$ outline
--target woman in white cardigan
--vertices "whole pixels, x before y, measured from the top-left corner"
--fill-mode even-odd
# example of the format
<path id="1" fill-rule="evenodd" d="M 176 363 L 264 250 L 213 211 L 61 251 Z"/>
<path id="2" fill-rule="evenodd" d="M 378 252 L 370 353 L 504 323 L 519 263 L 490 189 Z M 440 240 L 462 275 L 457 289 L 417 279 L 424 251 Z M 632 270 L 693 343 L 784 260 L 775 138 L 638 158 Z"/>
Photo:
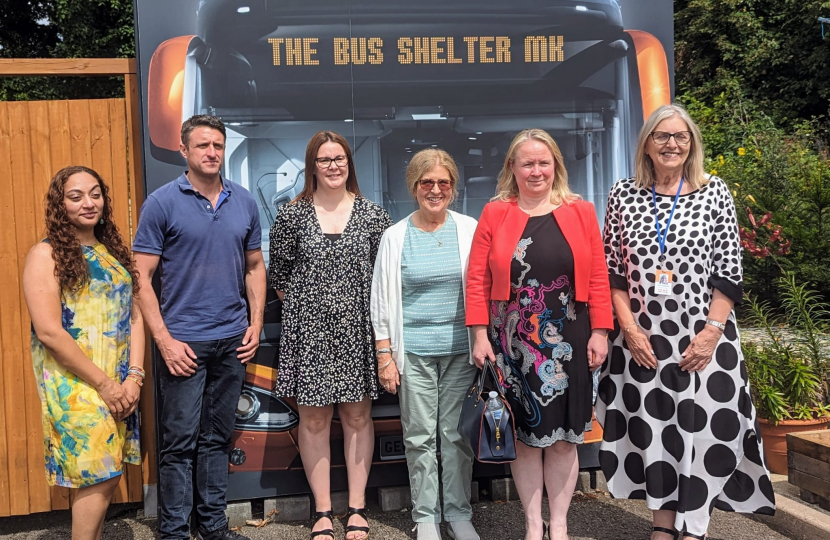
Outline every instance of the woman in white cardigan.
<path id="1" fill-rule="evenodd" d="M 386 391 L 400 394 L 401 417 L 407 461 L 411 482 L 413 520 L 417 523 L 417 540 L 440 540 L 441 512 L 437 456 L 437 437 L 441 438 L 443 513 L 450 535 L 457 540 L 479 540 L 471 521 L 470 491 L 473 454 L 456 429 L 465 392 L 477 371 L 471 361 L 469 335 L 465 322 L 464 285 L 471 244 L 477 223 L 475 219 L 447 210 L 457 194 L 458 171 L 453 159 L 442 149 L 426 149 L 414 155 L 407 169 L 406 182 L 420 208 L 405 219 L 388 229 L 382 237 L 375 264 L 371 294 L 371 315 L 376 338 L 379 380 Z"/>

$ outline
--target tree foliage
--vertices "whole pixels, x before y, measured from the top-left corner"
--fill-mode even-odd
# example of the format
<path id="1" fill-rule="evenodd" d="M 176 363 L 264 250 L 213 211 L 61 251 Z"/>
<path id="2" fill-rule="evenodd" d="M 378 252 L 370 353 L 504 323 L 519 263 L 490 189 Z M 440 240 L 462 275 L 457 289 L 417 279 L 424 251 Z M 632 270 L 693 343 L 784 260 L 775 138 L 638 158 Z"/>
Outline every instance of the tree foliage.
<path id="1" fill-rule="evenodd" d="M 131 57 L 135 56 L 134 45 L 133 7 L 132 0 L 4 0 L 5 6 L 0 12 L 0 58 L 94 58 Z M 123 96 L 123 80 L 119 77 L 69 77 L 63 78 L 0 78 L 0 100 L 97 98 Z"/>
<path id="2" fill-rule="evenodd" d="M 823 41 L 818 16 L 830 17 L 830 1 L 822 0 L 675 0 L 675 47 L 677 95 L 687 94 L 704 103 L 712 105 L 717 97 L 732 86 L 741 87 L 747 100 L 767 112 L 777 125 L 790 126 L 800 120 L 827 115 L 830 102 L 830 36 Z"/>

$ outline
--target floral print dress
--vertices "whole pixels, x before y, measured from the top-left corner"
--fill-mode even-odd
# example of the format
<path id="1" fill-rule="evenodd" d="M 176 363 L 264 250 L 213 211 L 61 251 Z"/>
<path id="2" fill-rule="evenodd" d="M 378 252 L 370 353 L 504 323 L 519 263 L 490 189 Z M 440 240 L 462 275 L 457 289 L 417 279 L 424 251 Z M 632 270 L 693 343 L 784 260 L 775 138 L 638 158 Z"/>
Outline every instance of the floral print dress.
<path id="1" fill-rule="evenodd" d="M 32 329 L 31 348 L 38 391 L 41 401 L 46 473 L 50 485 L 81 489 L 122 474 L 123 463 L 140 464 L 138 417 L 137 411 L 124 420 L 116 422 L 96 389 L 59 364 L 43 346 Z M 86 356 L 119 385 L 126 377 L 129 366 L 132 301 L 132 281 L 130 275 L 101 243 L 91 246 L 82 246 L 83 255 L 89 267 L 90 281 L 76 292 L 64 292 L 61 304 L 63 328 L 69 333 Z"/>
<path id="2" fill-rule="evenodd" d="M 590 322 L 586 302 L 575 302 L 573 254 L 552 213 L 529 219 L 511 261 L 511 292 L 509 301 L 491 301 L 490 338 L 505 385 L 507 397 L 516 421 L 517 438 L 530 447 L 548 447 L 560 440 L 575 443 L 583 443 L 585 430 L 591 430 L 593 381 L 588 365 L 587 344 L 590 334 Z"/>
<path id="3" fill-rule="evenodd" d="M 374 340 L 370 317 L 370 291 L 375 259 L 383 232 L 392 224 L 387 212 L 372 202 L 358 195 L 355 199 L 351 215 L 340 237 L 327 237 L 322 231 L 311 200 L 303 200 L 281 206 L 270 234 L 269 281 L 273 289 L 285 292 L 283 308 L 283 328 L 280 343 L 279 369 L 276 392 L 283 397 L 296 397 L 299 405 L 321 407 L 344 402 L 360 402 L 367 396 L 375 400 L 379 394 Z"/>

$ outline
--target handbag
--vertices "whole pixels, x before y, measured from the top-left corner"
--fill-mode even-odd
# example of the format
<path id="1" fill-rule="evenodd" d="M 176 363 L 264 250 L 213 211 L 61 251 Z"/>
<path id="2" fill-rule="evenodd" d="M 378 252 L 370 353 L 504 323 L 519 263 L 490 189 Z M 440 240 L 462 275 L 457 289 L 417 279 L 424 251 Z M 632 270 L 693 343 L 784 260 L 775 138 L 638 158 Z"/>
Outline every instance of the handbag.
<path id="1" fill-rule="evenodd" d="M 511 410 L 499 381 L 495 368 L 490 360 L 486 358 L 484 366 L 473 382 L 463 403 L 458 425 L 459 433 L 472 449 L 475 457 L 479 462 L 500 464 L 512 462 L 516 459 L 516 438 L 514 420 Z M 492 413 L 486 410 L 486 403 L 491 389 L 497 392 L 504 406 L 501 417 L 497 423 Z M 485 384 L 489 374 L 493 382 L 489 387 Z"/>

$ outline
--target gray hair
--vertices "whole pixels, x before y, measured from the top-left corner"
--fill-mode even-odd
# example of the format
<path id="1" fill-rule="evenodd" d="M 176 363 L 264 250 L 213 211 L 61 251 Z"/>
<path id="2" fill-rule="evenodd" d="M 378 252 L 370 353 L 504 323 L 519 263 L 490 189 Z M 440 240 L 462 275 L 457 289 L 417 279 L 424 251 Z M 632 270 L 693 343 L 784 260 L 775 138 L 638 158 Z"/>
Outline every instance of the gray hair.
<path id="1" fill-rule="evenodd" d="M 670 104 L 659 107 L 649 116 L 639 134 L 635 154 L 635 182 L 637 187 L 649 189 L 655 182 L 653 161 L 646 151 L 646 146 L 652 133 L 660 122 L 676 115 L 686 123 L 691 134 L 690 150 L 683 167 L 683 172 L 686 182 L 694 189 L 698 189 L 708 183 L 708 179 L 704 171 L 704 156 L 701 133 L 698 127 L 684 108 L 677 104 Z"/>

